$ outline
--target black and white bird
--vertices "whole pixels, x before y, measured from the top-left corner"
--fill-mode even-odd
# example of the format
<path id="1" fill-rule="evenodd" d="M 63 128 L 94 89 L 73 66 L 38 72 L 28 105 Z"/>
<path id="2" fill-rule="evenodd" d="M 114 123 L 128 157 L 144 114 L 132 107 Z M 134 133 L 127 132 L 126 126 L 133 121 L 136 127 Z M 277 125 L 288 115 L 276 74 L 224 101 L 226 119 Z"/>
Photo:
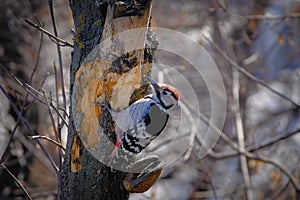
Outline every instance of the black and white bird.
<path id="1" fill-rule="evenodd" d="M 108 109 L 115 123 L 115 131 L 117 138 L 115 146 L 115 149 L 112 154 L 112 157 L 118 156 L 117 152 L 121 149 L 124 153 L 128 153 L 129 155 L 138 154 L 149 145 L 151 141 L 155 139 L 162 132 L 166 125 L 168 121 L 169 116 L 168 111 L 176 105 L 177 105 L 180 98 L 178 90 L 172 86 L 165 84 L 159 83 L 150 78 L 151 77 L 145 76 L 150 84 L 153 91 L 152 94 L 148 95 L 141 99 L 135 102 L 125 109 L 119 112 L 116 112 L 109 108 L 107 104 L 102 104 L 102 109 Z"/>

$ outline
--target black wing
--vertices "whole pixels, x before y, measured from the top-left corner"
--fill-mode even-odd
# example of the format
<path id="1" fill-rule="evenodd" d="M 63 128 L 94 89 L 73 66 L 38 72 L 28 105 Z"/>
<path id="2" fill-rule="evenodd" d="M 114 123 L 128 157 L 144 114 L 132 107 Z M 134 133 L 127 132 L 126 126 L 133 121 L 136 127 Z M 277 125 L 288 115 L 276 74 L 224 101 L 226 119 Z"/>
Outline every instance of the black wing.
<path id="1" fill-rule="evenodd" d="M 158 136 L 162 131 L 165 127 L 167 123 L 169 116 L 166 111 L 166 110 L 161 107 L 160 105 L 156 104 L 152 104 L 148 113 L 146 117 L 145 123 L 146 127 L 146 132 L 152 136 Z"/>
<path id="2" fill-rule="evenodd" d="M 130 130 L 127 130 L 122 139 L 121 145 L 121 149 L 133 153 L 138 153 L 148 146 L 149 143 L 154 139 L 162 132 L 166 125 L 169 117 L 165 109 L 164 109 L 159 105 L 153 102 L 150 106 L 149 110 L 144 118 L 143 117 L 144 120 L 137 125 L 137 126 Z"/>

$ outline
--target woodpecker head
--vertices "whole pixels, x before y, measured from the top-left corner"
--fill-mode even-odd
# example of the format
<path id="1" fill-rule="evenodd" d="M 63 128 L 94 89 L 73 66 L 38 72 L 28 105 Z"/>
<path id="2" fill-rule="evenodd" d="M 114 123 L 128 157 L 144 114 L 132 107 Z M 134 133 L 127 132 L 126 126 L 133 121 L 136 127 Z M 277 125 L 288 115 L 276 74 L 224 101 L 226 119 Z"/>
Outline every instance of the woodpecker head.
<path id="1" fill-rule="evenodd" d="M 172 86 L 171 85 L 159 83 L 150 78 L 151 77 L 146 76 L 147 79 L 151 86 L 153 90 L 153 98 L 167 110 L 173 107 L 177 104 L 180 99 L 180 96 L 178 90 Z"/>

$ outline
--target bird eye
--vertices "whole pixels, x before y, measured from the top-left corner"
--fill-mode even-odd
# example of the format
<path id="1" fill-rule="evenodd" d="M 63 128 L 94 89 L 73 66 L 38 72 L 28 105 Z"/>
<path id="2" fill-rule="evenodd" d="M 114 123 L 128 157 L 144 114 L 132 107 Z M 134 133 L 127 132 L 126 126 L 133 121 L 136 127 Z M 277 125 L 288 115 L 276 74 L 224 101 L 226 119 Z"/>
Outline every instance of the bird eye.
<path id="1" fill-rule="evenodd" d="M 167 95 L 167 92 L 165 91 L 162 92 L 164 93 L 162 94 Z"/>

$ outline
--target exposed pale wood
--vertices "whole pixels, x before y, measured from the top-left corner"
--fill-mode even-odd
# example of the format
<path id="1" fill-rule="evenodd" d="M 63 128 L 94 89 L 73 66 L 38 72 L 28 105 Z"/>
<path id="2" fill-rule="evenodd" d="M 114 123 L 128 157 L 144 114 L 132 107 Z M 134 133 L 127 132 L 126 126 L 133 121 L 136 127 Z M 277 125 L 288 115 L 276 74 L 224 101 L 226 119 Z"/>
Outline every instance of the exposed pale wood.
<path id="1" fill-rule="evenodd" d="M 136 15 L 127 16 L 121 16 L 118 12 L 118 6 L 108 3 L 105 20 L 105 23 L 101 17 L 95 20 L 98 14 L 94 7 L 91 8 L 90 13 L 82 8 L 79 3 L 71 1 L 71 8 L 82 10 L 73 12 L 76 28 L 76 35 L 74 39 L 74 53 L 72 61 L 71 78 L 71 83 L 73 86 L 71 92 L 71 119 L 65 160 L 62 175 L 62 199 L 127 199 L 129 195 L 127 191 L 122 187 L 122 181 L 125 175 L 123 172 L 112 172 L 110 168 L 97 160 L 100 159 L 112 150 L 113 144 L 109 142 L 108 135 L 103 133 L 103 126 L 109 133 L 113 133 L 113 124 L 107 113 L 101 113 L 99 103 L 103 103 L 105 98 L 114 110 L 123 109 L 128 105 L 134 90 L 140 86 L 142 74 L 150 70 L 149 60 L 144 61 L 145 43 L 150 18 L 151 4 L 151 0 L 144 5 L 145 9 Z M 143 30 L 137 31 L 134 37 L 126 37 L 126 34 L 120 37 L 113 37 L 129 29 L 145 27 Z M 92 32 L 98 32 L 102 33 L 101 38 L 95 34 L 95 39 L 83 40 L 82 36 L 87 36 Z M 130 62 L 130 66 L 120 66 L 117 59 L 128 59 L 136 62 Z M 99 10 L 103 11 L 103 4 L 99 6 Z M 97 38 L 100 38 L 100 44 L 97 44 Z M 134 49 L 135 46 L 143 47 L 139 49 Z M 94 30 L 87 30 L 86 27 L 92 28 Z M 92 152 L 97 152 L 100 154 L 96 155 Z M 100 47 L 105 43 L 105 48 Z M 87 2 L 92 6 L 93 2 Z M 97 26 L 99 30 L 94 29 Z M 92 15 L 90 20 L 89 14 Z M 85 23 L 92 23 L 88 25 Z"/>

